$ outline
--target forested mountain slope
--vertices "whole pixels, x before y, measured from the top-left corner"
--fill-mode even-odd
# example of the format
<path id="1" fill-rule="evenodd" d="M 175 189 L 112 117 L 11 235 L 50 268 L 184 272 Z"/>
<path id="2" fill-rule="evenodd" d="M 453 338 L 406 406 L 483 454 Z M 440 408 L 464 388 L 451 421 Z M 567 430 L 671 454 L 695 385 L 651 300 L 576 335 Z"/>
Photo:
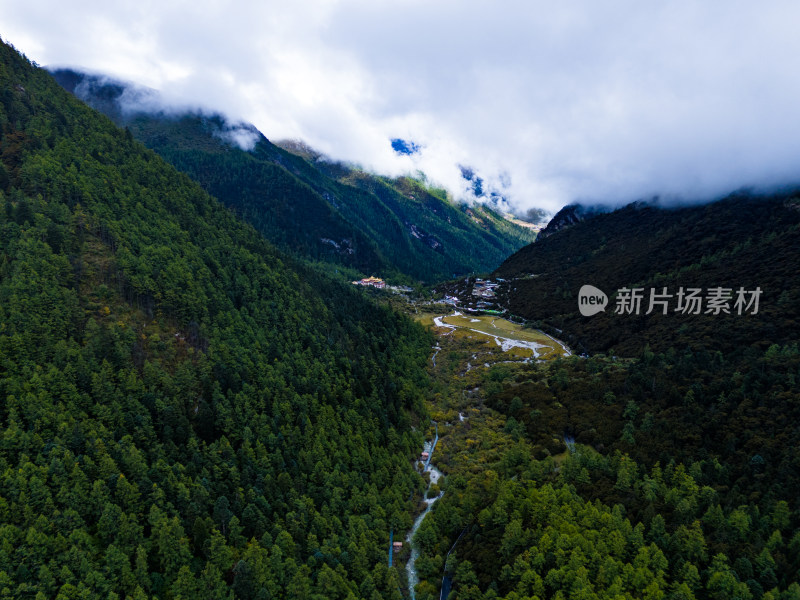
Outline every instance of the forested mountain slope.
<path id="1" fill-rule="evenodd" d="M 390 598 L 398 595 L 396 575 L 384 566 L 390 528 L 410 525 L 410 492 L 422 485 L 410 462 L 420 441 L 410 424 L 420 412 L 429 337 L 413 323 L 367 301 L 363 295 L 288 260 L 201 188 L 111 122 L 61 89 L 46 71 L 36 68 L 9 46 L 0 43 L 0 503 L 0 596 L 19 598 Z"/>
<path id="2" fill-rule="evenodd" d="M 800 373 L 797 258 L 800 247 L 800 212 L 793 194 L 764 197 L 736 196 L 709 205 L 669 209 L 643 204 L 572 220 L 511 257 L 494 274 L 505 280 L 504 298 L 513 313 L 541 321 L 559 336 L 593 355 L 516 369 L 495 365 L 476 385 L 489 408 L 501 414 L 506 452 L 483 439 L 479 450 L 466 432 L 465 468 L 457 469 L 459 454 L 450 458 L 455 467 L 433 519 L 420 529 L 420 570 L 431 588 L 442 568 L 449 573 L 459 599 L 515 598 L 792 599 L 800 597 L 800 507 L 797 501 L 800 478 L 797 378 Z M 647 316 L 649 293 L 643 297 L 640 314 L 615 314 L 619 288 L 666 289 L 674 294 L 681 288 L 725 288 L 762 289 L 758 312 L 737 313 L 732 299 L 729 313 L 684 314 L 675 311 L 675 297 L 666 315 L 657 310 Z M 578 312 L 578 293 L 583 284 L 593 284 L 610 295 L 606 311 L 587 317 Z"/>
<path id="3" fill-rule="evenodd" d="M 512 312 L 562 330 L 567 340 L 580 350 L 608 351 L 627 356 L 638 356 L 647 343 L 652 350 L 693 348 L 726 353 L 742 350 L 752 344 L 763 351 L 771 344 L 800 340 L 800 280 L 797 276 L 797 257 L 800 250 L 800 200 L 790 194 L 764 197 L 735 196 L 706 205 L 668 209 L 646 204 L 634 204 L 609 213 L 592 216 L 541 239 L 508 258 L 496 271 L 497 276 L 511 280 L 506 289 L 505 301 Z M 707 313 L 708 304 L 703 304 L 699 314 L 678 312 L 678 290 L 700 289 L 705 299 L 712 288 L 730 289 L 729 313 Z M 586 318 L 578 312 L 579 290 L 585 284 L 594 285 L 610 296 L 606 311 Z M 640 314 L 616 314 L 618 289 L 643 288 Z M 761 289 L 758 310 L 738 311 L 735 304 L 740 287 L 748 292 Z M 663 305 L 656 304 L 648 315 L 651 289 L 659 293 L 670 294 L 667 314 L 663 315 Z"/>
<path id="4" fill-rule="evenodd" d="M 563 226 L 509 258 L 495 275 L 504 280 L 504 300 L 515 314 L 543 321 L 556 336 L 591 354 L 521 366 L 497 363 L 485 371 L 474 367 L 474 355 L 449 331 L 441 332 L 436 372 L 455 392 L 436 418 L 452 422 L 451 430 L 442 430 L 437 467 L 444 471 L 442 498 L 418 531 L 420 582 L 418 600 L 434 600 L 444 580 L 459 600 L 550 598 L 689 600 L 793 600 L 800 597 L 800 415 L 797 386 L 800 369 L 797 257 L 800 246 L 800 215 L 794 194 L 764 197 L 735 196 L 713 204 L 668 210 L 647 204 L 632 205 L 614 212 L 562 219 Z M 640 314 L 614 314 L 621 287 L 678 291 L 681 287 L 702 289 L 702 314 L 675 312 L 675 297 L 666 315 L 658 308 L 648 316 L 649 292 L 642 300 Z M 728 313 L 707 313 L 709 288 L 762 289 L 758 313 L 748 308 L 739 315 L 732 297 Z M 593 284 L 610 295 L 607 310 L 588 317 L 579 314 L 578 294 L 584 284 Z"/>
<path id="5" fill-rule="evenodd" d="M 229 206 L 280 247 L 308 258 L 343 264 L 367 273 L 401 275 L 428 282 L 470 272 L 490 270 L 534 237 L 530 231 L 507 220 L 489 207 L 452 204 L 443 191 L 433 189 L 412 178 L 389 179 L 326 160 L 313 151 L 296 152 L 298 145 L 286 145 L 293 153 L 271 143 L 251 125 L 229 123 L 224 117 L 188 111 L 165 111 L 136 99 L 135 87 L 62 68 L 52 73 L 64 87 L 114 119 L 118 124 L 127 126 L 134 136 L 201 184 L 210 193 Z"/>
<path id="6" fill-rule="evenodd" d="M 406 272 L 422 268 L 423 280 L 436 281 L 456 275 L 487 270 L 486 266 L 500 262 L 516 249 L 535 238 L 533 230 L 515 224 L 501 216 L 490 204 L 456 205 L 449 201 L 445 190 L 428 187 L 423 181 L 409 177 L 392 179 L 375 175 L 340 163 L 330 162 L 314 153 L 301 152 L 290 160 L 276 155 L 273 147 L 262 148 L 273 160 L 277 160 L 336 204 L 349 221 L 357 224 L 380 242 L 382 248 L 400 248 L 393 258 Z M 295 144 L 285 144 L 287 148 L 296 153 Z M 423 265 L 419 264 L 420 259 L 428 262 Z"/>

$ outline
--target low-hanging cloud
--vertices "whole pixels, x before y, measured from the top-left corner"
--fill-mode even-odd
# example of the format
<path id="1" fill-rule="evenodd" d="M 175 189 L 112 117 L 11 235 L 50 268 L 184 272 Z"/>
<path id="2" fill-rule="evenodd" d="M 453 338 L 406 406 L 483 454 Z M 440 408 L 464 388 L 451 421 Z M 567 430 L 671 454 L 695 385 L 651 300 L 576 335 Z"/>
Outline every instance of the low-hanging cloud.
<path id="1" fill-rule="evenodd" d="M 201 104 L 255 124 L 267 137 L 302 139 L 326 154 L 392 175 L 420 170 L 458 196 L 470 193 L 459 166 L 468 166 L 481 176 L 487 189 L 500 190 L 520 210 L 536 206 L 553 210 L 570 201 L 617 203 L 655 196 L 704 201 L 742 187 L 768 188 L 800 182 L 800 73 L 793 64 L 800 48 L 794 25 L 800 18 L 800 5 L 787 1 L 756 3 L 733 0 L 641 2 L 625 1 L 520 2 L 454 1 L 297 0 L 291 3 L 252 3 L 230 6 L 203 0 L 191 4 L 154 2 L 73 4 L 68 11 L 50 0 L 31 0 L 22 6 L 0 0 L 1 35 L 41 64 L 72 64 L 150 86 L 177 103 Z M 419 152 L 398 155 L 390 143 L 397 137 L 417 144 Z"/>
<path id="2" fill-rule="evenodd" d="M 213 136 L 228 144 L 246 151 L 251 151 L 263 137 L 256 127 L 249 123 L 232 121 L 218 112 L 209 110 L 201 105 L 182 104 L 172 100 L 165 100 L 157 90 L 141 86 L 133 82 L 119 80 L 104 74 L 50 66 L 48 70 L 58 83 L 92 107 L 112 117 L 122 125 L 142 114 L 151 115 L 161 119 L 180 119 L 187 116 L 202 119 L 204 128 Z"/>

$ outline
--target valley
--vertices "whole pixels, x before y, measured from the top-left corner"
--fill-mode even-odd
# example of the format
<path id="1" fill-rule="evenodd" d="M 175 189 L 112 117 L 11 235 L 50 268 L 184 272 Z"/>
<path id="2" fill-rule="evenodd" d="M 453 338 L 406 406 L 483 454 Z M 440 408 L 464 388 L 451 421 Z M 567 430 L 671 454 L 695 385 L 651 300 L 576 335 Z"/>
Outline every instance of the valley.
<path id="1" fill-rule="evenodd" d="M 435 420 L 425 434 L 426 439 L 420 464 L 421 474 L 430 482 L 422 497 L 423 510 L 418 514 L 406 539 L 411 549 L 400 555 L 400 566 L 404 558 L 409 599 L 429 598 L 433 581 L 423 583 L 419 597 L 415 591 L 420 579 L 416 565 L 423 551 L 416 532 L 426 526 L 425 519 L 445 494 L 442 488 L 448 476 L 457 475 L 469 462 L 477 440 L 502 437 L 502 416 L 486 406 L 481 388 L 490 378 L 490 370 L 494 365 L 507 366 L 549 361 L 569 356 L 569 351 L 561 342 L 542 333 L 492 315 L 465 316 L 458 311 L 448 314 L 431 312 L 415 313 L 407 306 L 408 313 L 435 333 L 436 343 L 432 350 L 429 372 L 443 389 L 428 401 L 428 410 Z M 452 572 L 442 567 L 440 584 L 448 590 L 452 585 Z M 554 458 L 558 464 L 564 459 L 564 452 Z M 436 357 L 440 352 L 444 354 L 437 366 Z M 440 460 L 443 466 L 444 472 L 439 469 Z M 430 573 L 424 566 L 423 573 Z M 447 306 L 439 305 L 441 311 Z"/>
<path id="2" fill-rule="evenodd" d="M 588 223 L 574 223 L 512 258 L 489 279 L 460 279 L 437 286 L 448 305 L 436 311 L 410 313 L 437 334 L 429 370 L 435 384 L 426 404 L 439 432 L 438 465 L 442 495 L 419 526 L 416 535 L 417 600 L 433 600 L 443 587 L 459 598 L 558 598 L 560 590 L 581 590 L 582 597 L 789 599 L 799 595 L 800 537 L 796 529 L 797 456 L 786 450 L 797 443 L 796 383 L 800 367 L 795 309 L 786 303 L 797 291 L 794 279 L 780 279 L 788 265 L 783 259 L 753 270 L 782 302 L 751 319 L 699 317 L 690 325 L 679 315 L 623 320 L 609 311 L 593 320 L 577 316 L 576 291 L 591 273 L 625 283 L 626 273 L 603 267 L 628 260 L 631 269 L 643 268 L 640 255 L 628 256 L 631 243 L 658 247 L 665 265 L 685 248 L 642 238 L 631 222 L 653 220 L 666 237 L 685 235 L 667 223 L 680 219 L 701 231 L 723 218 L 731 230 L 745 226 L 758 214 L 759 227 L 774 226 L 775 234 L 736 241 L 706 240 L 723 246 L 699 259 L 704 268 L 674 264 L 655 278 L 658 283 L 689 280 L 733 282 L 740 272 L 724 268 L 729 257 L 781 256 L 798 249 L 796 199 L 779 196 L 765 199 L 733 198 L 698 209 L 667 212 L 639 205 L 596 217 L 618 234 L 620 250 L 607 254 L 610 241 Z M 507 305 L 558 336 L 560 330 L 583 351 L 573 356 L 566 345 L 508 320 Z M 589 249 L 582 260 L 574 260 L 574 240 L 586 235 Z M 502 316 L 480 313 L 478 302 Z"/>
<path id="3" fill-rule="evenodd" d="M 788 500 L 775 501 L 769 514 L 757 521 L 752 509 L 741 504 L 744 498 L 726 500 L 727 490 L 723 484 L 734 472 L 717 461 L 692 461 L 690 449 L 670 454 L 672 448 L 661 446 L 659 456 L 647 455 L 663 435 L 682 435 L 655 420 L 657 414 L 635 386 L 647 367 L 637 360 L 559 355 L 532 363 L 529 356 L 512 360 L 491 334 L 492 316 L 473 322 L 476 317 L 448 313 L 416 315 L 436 332 L 435 360 L 428 368 L 434 383 L 426 405 L 436 426 L 425 431 L 426 440 L 439 436 L 434 461 L 439 472 L 435 503 L 425 504 L 424 518 L 414 522 L 414 573 L 419 580 L 413 597 L 419 600 L 437 599 L 442 585 L 460 598 L 513 598 L 546 597 L 565 587 L 581 586 L 592 599 L 619 593 L 626 597 L 662 598 L 661 589 L 679 590 L 686 598 L 723 597 L 733 593 L 745 597 L 763 581 L 786 582 L 787 592 L 762 597 L 789 598 L 800 589 L 778 573 L 793 573 L 795 563 L 778 563 L 795 551 L 778 545 L 778 534 L 797 540 L 783 515 Z M 732 564 L 744 570 L 754 554 L 766 570 L 741 583 Z M 664 375 L 655 375 L 656 391 L 669 384 Z M 736 531 L 734 523 L 747 514 L 747 528 Z M 706 589 L 726 590 L 723 596 L 706 596 Z M 476 369 L 469 366 L 479 352 L 482 362 Z M 758 531 L 745 544 L 744 531 Z M 788 349 L 794 364 L 798 366 L 796 353 Z M 652 391 L 649 378 L 641 391 Z"/>
<path id="4" fill-rule="evenodd" d="M 476 334 L 479 341 L 483 336 L 493 339 L 503 352 L 512 351 L 510 356 L 521 356 L 529 359 L 552 359 L 558 356 L 569 356 L 570 352 L 564 344 L 540 331 L 527 328 L 503 318 L 491 315 L 465 315 L 456 310 L 453 314 L 432 318 L 433 324 L 437 329 L 450 329 L 463 331 L 460 336 L 472 336 Z"/>
<path id="5" fill-rule="evenodd" d="M 124 113 L 118 100 L 131 90 L 73 71 L 57 73 L 61 84 L 111 116 L 102 116 L 9 45 L 0 45 L 0 597 L 67 600 L 264 600 L 274 598 L 311 600 L 543 600 L 800 600 L 800 347 L 800 192 L 782 190 L 770 195 L 737 194 L 703 205 L 672 207 L 641 201 L 608 211 L 568 206 L 541 237 L 503 217 L 492 203 L 461 204 L 420 174 L 388 177 L 325 158 L 301 143 L 274 144 L 249 125 L 197 111 Z M 764 295 L 758 314 L 579 314 L 576 293 L 589 281 L 610 294 L 627 287 L 760 288 Z M 473 190 L 482 190 L 482 178 L 460 166 Z M 242 134 L 254 143 L 248 149 L 230 142 Z"/>
<path id="6" fill-rule="evenodd" d="M 388 178 L 329 158 L 299 142 L 272 142 L 251 124 L 232 122 L 219 113 L 159 105 L 156 92 L 105 77 L 64 69 L 56 69 L 51 72 L 60 85 L 113 120 L 179 170 L 188 175 L 281 250 L 334 272 L 347 273 L 349 278 L 379 274 L 397 283 L 434 283 L 442 279 L 492 269 L 508 255 L 536 238 L 535 231 L 503 216 L 502 204 L 488 202 L 472 206 L 454 199 L 444 190 L 428 184 L 420 174 Z M 131 97 L 152 95 L 151 102 L 131 102 Z M 235 140 L 245 138 L 249 144 L 238 144 Z"/>
<path id="7" fill-rule="evenodd" d="M 419 557 L 420 551 L 415 539 L 417 532 L 435 503 L 442 497 L 443 493 L 440 489 L 438 484 L 442 474 L 433 464 L 433 457 L 439 439 L 438 432 L 438 424 L 434 422 L 434 439 L 425 442 L 423 453 L 420 460 L 422 475 L 428 479 L 428 487 L 425 492 L 423 501 L 425 505 L 424 510 L 416 517 L 412 526 L 406 537 L 406 541 L 411 548 L 405 569 L 408 581 L 408 593 L 411 599 L 415 600 L 416 587 L 419 582 L 419 578 L 415 566 L 416 561 Z"/>

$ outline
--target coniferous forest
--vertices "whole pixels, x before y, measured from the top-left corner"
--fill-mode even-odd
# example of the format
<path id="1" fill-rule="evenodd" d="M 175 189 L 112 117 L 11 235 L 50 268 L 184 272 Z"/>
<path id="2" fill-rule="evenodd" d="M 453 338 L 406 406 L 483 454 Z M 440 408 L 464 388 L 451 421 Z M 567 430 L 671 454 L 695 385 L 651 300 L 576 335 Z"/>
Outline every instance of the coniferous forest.
<path id="1" fill-rule="evenodd" d="M 536 238 L 533 232 L 503 218 L 490 203 L 470 205 L 451 202 L 445 190 L 429 186 L 424 179 L 408 176 L 396 178 L 380 177 L 353 166 L 330 160 L 302 144 L 287 142 L 273 144 L 251 125 L 232 123 L 222 115 L 159 107 L 128 99 L 137 92 L 136 86 L 66 69 L 55 69 L 52 74 L 63 87 L 131 131 L 133 136 L 193 179 L 282 250 L 311 260 L 349 267 L 366 274 L 381 274 L 395 279 L 431 283 L 459 275 L 491 270 L 510 254 Z M 237 132 L 252 141 L 252 148 L 244 149 L 230 139 Z"/>
<path id="2" fill-rule="evenodd" d="M 347 288 L 282 257 L 252 229 L 109 120 L 79 102 L 5 44 L 0 69 L 2 145 L 0 232 L 0 445 L 0 595 L 11 598 L 225 598 L 230 597 L 385 598 L 397 593 L 397 578 L 385 567 L 385 537 L 411 519 L 410 492 L 420 484 L 410 461 L 420 442 L 410 426 L 423 411 L 424 367 L 430 342 L 424 330 Z"/>
<path id="3" fill-rule="evenodd" d="M 386 178 L 322 159 L 301 145 L 273 145 L 262 136 L 251 151 L 232 148 L 207 128 L 227 126 L 206 115 L 139 115 L 123 122 L 111 103 L 108 117 L 86 105 L 12 47 L 0 42 L 0 598 L 137 600 L 164 599 L 567 600 L 800 600 L 800 441 L 797 254 L 800 250 L 798 194 L 738 195 L 701 206 L 666 209 L 647 202 L 584 217 L 515 252 L 530 235 L 491 211 L 458 205 L 422 178 Z M 415 285 L 496 266 L 497 300 L 521 332 L 544 331 L 569 345 L 534 360 L 493 338 L 440 321 L 453 307 L 345 284 L 331 271 L 380 269 Z M 763 294 L 757 314 L 614 314 L 621 287 L 677 289 L 682 286 L 760 288 Z M 578 314 L 578 288 L 593 283 L 609 293 L 609 310 L 590 318 Z M 461 277 L 438 288 L 448 294 L 468 283 L 470 296 L 477 280 Z M 440 478 L 423 467 L 425 441 Z M 349 240 L 351 252 L 333 253 L 333 240 Z"/>

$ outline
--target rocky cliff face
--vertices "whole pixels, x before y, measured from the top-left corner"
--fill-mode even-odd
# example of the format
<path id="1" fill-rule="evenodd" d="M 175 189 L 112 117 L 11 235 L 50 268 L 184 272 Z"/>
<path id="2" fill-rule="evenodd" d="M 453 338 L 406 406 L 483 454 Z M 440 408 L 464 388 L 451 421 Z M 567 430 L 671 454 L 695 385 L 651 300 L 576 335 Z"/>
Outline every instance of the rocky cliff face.
<path id="1" fill-rule="evenodd" d="M 571 204 L 564 207 L 550 220 L 545 228 L 539 232 L 537 240 L 543 239 L 558 231 L 590 218 L 598 212 L 596 209 L 578 204 Z"/>

